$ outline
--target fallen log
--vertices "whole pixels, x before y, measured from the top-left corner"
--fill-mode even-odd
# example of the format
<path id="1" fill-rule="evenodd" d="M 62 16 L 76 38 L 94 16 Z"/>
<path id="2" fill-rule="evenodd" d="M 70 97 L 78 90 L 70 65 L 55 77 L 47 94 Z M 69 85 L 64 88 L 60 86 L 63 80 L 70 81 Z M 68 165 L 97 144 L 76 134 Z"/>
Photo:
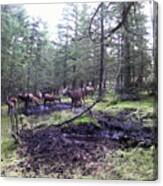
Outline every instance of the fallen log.
<path id="1" fill-rule="evenodd" d="M 55 124 L 56 127 L 60 127 L 66 124 L 70 123 L 75 120 L 82 116 L 84 114 L 90 111 L 99 101 L 100 100 L 96 100 L 93 104 L 88 107 L 80 113 L 77 115 L 71 118 L 70 119 L 65 121 L 61 123 Z"/>

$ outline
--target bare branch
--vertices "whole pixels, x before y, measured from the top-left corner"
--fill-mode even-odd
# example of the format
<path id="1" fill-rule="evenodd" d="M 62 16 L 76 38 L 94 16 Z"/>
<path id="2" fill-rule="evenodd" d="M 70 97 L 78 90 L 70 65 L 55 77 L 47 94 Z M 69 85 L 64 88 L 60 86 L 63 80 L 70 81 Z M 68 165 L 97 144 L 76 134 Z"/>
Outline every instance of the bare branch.
<path id="1" fill-rule="evenodd" d="M 122 15 L 122 19 L 114 28 L 110 30 L 108 34 L 103 38 L 106 39 L 109 37 L 115 32 L 123 25 L 124 25 L 127 18 L 127 16 L 131 8 L 134 4 L 134 2 L 128 2 L 129 5 L 125 8 L 123 10 Z M 95 41 L 96 40 L 92 38 L 92 34 L 91 29 L 93 21 L 98 12 L 102 5 L 102 3 L 100 3 L 97 8 L 91 19 L 89 26 L 89 37 L 94 43 Z M 109 8 L 110 3 L 108 6 Z"/>
<path id="2" fill-rule="evenodd" d="M 91 19 L 88 30 L 89 30 L 89 35 L 90 39 L 94 42 L 95 41 L 92 37 L 91 27 L 94 19 L 102 5 L 104 4 L 102 3 L 100 3 L 97 8 Z"/>
<path id="3" fill-rule="evenodd" d="M 115 32 L 123 25 L 124 25 L 127 18 L 127 16 L 131 8 L 134 4 L 134 2 L 129 2 L 129 4 L 127 8 L 124 8 L 123 12 L 122 13 L 122 18 L 121 22 L 118 23 L 117 26 L 116 26 L 110 31 L 109 32 L 109 33 L 106 37 L 105 35 L 105 39 L 107 39 L 109 37 Z"/>

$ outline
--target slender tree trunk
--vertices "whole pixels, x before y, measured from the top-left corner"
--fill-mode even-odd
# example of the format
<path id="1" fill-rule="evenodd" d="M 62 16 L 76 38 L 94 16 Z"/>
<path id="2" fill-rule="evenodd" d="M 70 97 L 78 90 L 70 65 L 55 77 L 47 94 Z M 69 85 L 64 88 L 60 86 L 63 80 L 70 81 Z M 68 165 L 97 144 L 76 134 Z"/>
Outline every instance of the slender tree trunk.
<path id="1" fill-rule="evenodd" d="M 75 76 L 76 70 L 76 65 L 73 65 L 73 77 L 74 75 L 72 83 L 72 88 L 75 89 L 76 85 L 76 76 L 75 78 L 76 74 Z"/>
<path id="2" fill-rule="evenodd" d="M 27 90 L 29 93 L 30 85 L 30 67 L 28 63 L 27 76 Z"/>
<path id="3" fill-rule="evenodd" d="M 103 83 L 104 67 L 104 23 L 103 6 L 104 6 L 102 2 L 101 11 L 100 19 L 101 27 L 101 32 L 100 47 L 100 68 L 99 83 L 99 97 L 101 100 L 103 93 L 103 85 L 102 87 Z"/>
<path id="4" fill-rule="evenodd" d="M 62 68 L 64 68 L 63 77 L 64 78 L 63 83 L 63 87 L 66 88 L 67 84 L 67 66 L 68 52 L 68 38 L 66 38 L 65 49 L 64 63 L 64 67 Z M 68 36 L 68 30 L 67 28 L 67 33 L 66 33 Z"/>
<path id="5" fill-rule="evenodd" d="M 82 79 L 80 82 L 80 88 L 83 88 L 84 87 L 84 83 Z"/>
<path id="6" fill-rule="evenodd" d="M 130 61 L 129 57 L 130 51 L 130 46 L 129 42 L 128 35 L 125 35 L 125 41 L 124 46 L 125 44 L 124 49 L 124 61 L 125 59 L 124 64 L 125 64 L 124 67 L 124 72 L 123 70 L 124 75 L 123 73 L 124 79 L 124 86 L 125 92 L 129 92 L 128 91 L 130 84 L 130 79 L 131 81 L 130 74 Z"/>
<path id="7" fill-rule="evenodd" d="M 153 92 L 156 96 L 156 100 L 158 95 L 157 93 L 158 89 L 158 4 L 155 2 L 153 2 L 153 9 L 154 7 L 153 12 L 153 53 L 154 69 L 154 77 L 153 84 L 154 84 L 152 88 L 153 90 Z"/>

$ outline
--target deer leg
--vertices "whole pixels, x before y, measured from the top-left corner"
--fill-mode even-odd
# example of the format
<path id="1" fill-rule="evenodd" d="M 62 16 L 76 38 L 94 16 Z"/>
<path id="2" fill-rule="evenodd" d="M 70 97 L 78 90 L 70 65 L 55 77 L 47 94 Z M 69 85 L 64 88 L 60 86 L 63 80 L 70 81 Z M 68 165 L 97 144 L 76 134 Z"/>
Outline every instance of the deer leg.
<path id="1" fill-rule="evenodd" d="M 79 99 L 79 106 L 82 106 L 82 99 Z"/>
<path id="2" fill-rule="evenodd" d="M 56 98 L 56 101 L 58 101 L 58 103 L 61 103 L 61 98 Z"/>
<path id="3" fill-rule="evenodd" d="M 8 111 L 7 112 L 9 117 L 10 113 L 10 106 L 8 106 Z"/>
<path id="4" fill-rule="evenodd" d="M 74 101 L 73 98 L 71 102 L 72 108 L 73 110 L 74 105 Z"/>
<path id="5" fill-rule="evenodd" d="M 44 99 L 44 108 L 46 105 L 46 99 Z"/>
<path id="6" fill-rule="evenodd" d="M 85 104 L 85 99 L 86 98 L 82 97 L 82 103 Z"/>
<path id="7" fill-rule="evenodd" d="M 15 114 L 15 120 L 16 124 L 15 122 L 16 126 L 16 132 L 18 135 L 18 129 L 19 131 L 18 126 L 18 117 L 16 112 Z"/>
<path id="8" fill-rule="evenodd" d="M 77 105 L 77 102 L 79 101 L 75 100 L 74 103 L 74 107 L 78 106 Z"/>
<path id="9" fill-rule="evenodd" d="M 20 108 L 20 102 L 18 98 L 18 111 Z"/>
<path id="10" fill-rule="evenodd" d="M 39 101 L 36 101 L 36 106 L 39 106 L 40 105 Z"/>
<path id="11" fill-rule="evenodd" d="M 25 109 L 26 111 L 28 106 L 28 101 L 25 101 L 24 105 Z"/>
<path id="12" fill-rule="evenodd" d="M 11 111 L 10 116 L 10 122 L 11 132 L 14 132 L 14 122 L 13 113 Z"/>

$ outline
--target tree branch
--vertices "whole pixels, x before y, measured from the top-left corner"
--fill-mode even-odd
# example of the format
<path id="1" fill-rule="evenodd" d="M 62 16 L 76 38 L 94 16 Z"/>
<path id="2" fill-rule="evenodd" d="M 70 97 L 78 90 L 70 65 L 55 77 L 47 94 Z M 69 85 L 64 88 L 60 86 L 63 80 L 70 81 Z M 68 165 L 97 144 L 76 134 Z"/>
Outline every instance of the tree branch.
<path id="1" fill-rule="evenodd" d="M 104 3 L 100 3 L 96 9 L 96 10 L 91 19 L 88 30 L 89 31 L 89 35 L 90 39 L 94 42 L 95 41 L 92 37 L 91 27 L 94 19 L 99 10 L 103 4 Z"/>
<path id="2" fill-rule="evenodd" d="M 106 39 L 109 37 L 123 25 L 124 25 L 127 18 L 127 16 L 131 8 L 134 4 L 134 2 L 128 2 L 129 4 L 127 8 L 124 8 L 123 12 L 122 13 L 122 18 L 121 22 L 118 23 L 117 26 L 116 26 L 111 30 L 107 36 L 105 36 L 105 40 Z"/>
<path id="3" fill-rule="evenodd" d="M 123 10 L 122 15 L 122 19 L 114 28 L 109 31 L 108 35 L 107 35 L 103 38 L 106 39 L 109 37 L 115 32 L 123 25 L 124 25 L 128 14 L 131 8 L 135 3 L 133 2 L 128 2 L 129 5 L 125 8 Z M 95 41 L 96 40 L 92 38 L 92 34 L 91 29 L 93 21 L 98 12 L 102 5 L 102 3 L 100 3 L 96 9 L 96 10 L 92 17 L 90 22 L 88 32 L 89 30 L 89 37 L 94 43 Z"/>

